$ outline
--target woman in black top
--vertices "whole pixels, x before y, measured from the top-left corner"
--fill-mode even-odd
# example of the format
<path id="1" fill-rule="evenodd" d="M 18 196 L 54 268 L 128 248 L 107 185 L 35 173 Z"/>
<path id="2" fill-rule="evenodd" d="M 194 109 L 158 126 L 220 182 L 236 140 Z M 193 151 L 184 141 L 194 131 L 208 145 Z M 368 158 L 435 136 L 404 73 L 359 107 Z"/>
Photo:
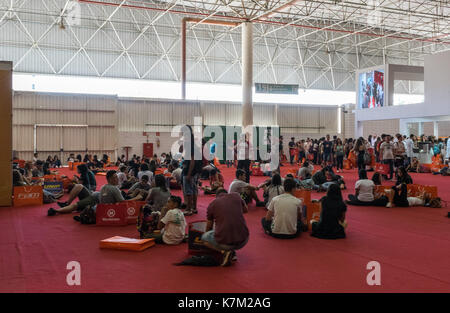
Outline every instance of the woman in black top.
<path id="1" fill-rule="evenodd" d="M 312 231 L 311 236 L 323 239 L 337 239 L 346 237 L 345 232 L 346 223 L 345 220 L 345 215 L 347 208 L 346 204 L 344 203 L 339 185 L 333 183 L 329 188 L 326 196 L 321 199 L 322 209 L 319 222 L 312 222 Z"/>
<path id="2" fill-rule="evenodd" d="M 403 184 L 413 184 L 413 181 L 410 175 L 409 175 L 404 167 L 399 167 L 397 170 L 397 182 L 396 184 L 397 186 Z"/>

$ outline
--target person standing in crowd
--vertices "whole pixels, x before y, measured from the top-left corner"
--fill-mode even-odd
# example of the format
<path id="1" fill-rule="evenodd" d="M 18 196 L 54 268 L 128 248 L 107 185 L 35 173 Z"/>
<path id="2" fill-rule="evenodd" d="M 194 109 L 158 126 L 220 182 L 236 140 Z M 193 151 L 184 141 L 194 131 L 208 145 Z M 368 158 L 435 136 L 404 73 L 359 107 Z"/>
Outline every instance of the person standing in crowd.
<path id="1" fill-rule="evenodd" d="M 403 142 L 403 137 L 399 134 L 396 135 L 397 140 L 394 145 L 395 165 L 396 168 L 398 168 L 402 166 L 404 166 L 406 157 L 406 151 L 405 146 Z"/>
<path id="2" fill-rule="evenodd" d="M 336 156 L 336 166 L 337 170 L 336 170 L 338 173 L 343 171 L 344 150 L 344 147 L 341 139 L 339 137 L 336 141 L 335 147 L 334 149 Z"/>
<path id="3" fill-rule="evenodd" d="M 390 135 L 385 135 L 384 140 L 384 141 L 380 146 L 380 151 L 381 159 L 383 163 L 389 165 L 389 176 L 388 180 L 392 180 L 393 179 L 394 167 L 394 161 L 393 144 L 392 144 L 390 139 Z"/>
<path id="4" fill-rule="evenodd" d="M 330 135 L 326 135 L 326 139 L 323 143 L 323 160 L 326 166 L 330 162 L 332 162 L 332 154 L 333 144 L 331 140 L 330 142 Z"/>
<path id="5" fill-rule="evenodd" d="M 355 146 L 353 150 L 354 152 L 357 156 L 357 164 L 358 170 L 365 169 L 365 160 L 366 146 L 362 137 L 359 137 L 357 141 Z"/>
<path id="6" fill-rule="evenodd" d="M 293 165 L 293 163 L 295 156 L 295 150 L 296 152 L 295 146 L 296 148 L 295 138 L 293 137 L 291 137 L 291 141 L 288 143 L 289 149 L 290 160 L 290 164 Z"/>
<path id="7" fill-rule="evenodd" d="M 237 145 L 237 149 L 238 163 L 237 167 L 238 169 L 242 169 L 245 173 L 245 180 L 248 184 L 250 181 L 250 163 L 251 165 L 250 156 L 250 148 L 249 135 L 247 134 L 241 134 L 240 140 L 239 141 Z"/>
<path id="8" fill-rule="evenodd" d="M 406 167 L 408 167 L 411 162 L 413 155 L 414 140 L 414 136 L 413 134 L 409 134 L 411 135 L 404 141 L 406 157 L 405 164 Z"/>

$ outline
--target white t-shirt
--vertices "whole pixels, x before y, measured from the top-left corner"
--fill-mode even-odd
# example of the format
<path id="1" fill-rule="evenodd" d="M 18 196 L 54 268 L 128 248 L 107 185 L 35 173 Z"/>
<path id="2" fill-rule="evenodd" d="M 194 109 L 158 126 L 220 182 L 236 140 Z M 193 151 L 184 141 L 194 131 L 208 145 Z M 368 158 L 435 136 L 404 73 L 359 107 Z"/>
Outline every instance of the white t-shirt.
<path id="1" fill-rule="evenodd" d="M 142 176 L 147 175 L 149 179 L 148 181 L 151 182 L 153 181 L 153 172 L 152 172 L 148 170 L 146 171 L 139 171 L 138 174 L 138 179 L 141 180 Z"/>
<path id="2" fill-rule="evenodd" d="M 424 200 L 420 198 L 416 197 L 407 197 L 407 200 L 410 207 L 417 206 L 424 206 L 425 204 Z"/>
<path id="3" fill-rule="evenodd" d="M 126 181 L 127 181 L 127 177 L 125 173 L 121 172 L 118 172 L 117 174 L 119 183 L 119 187 L 120 186 Z"/>
<path id="4" fill-rule="evenodd" d="M 230 185 L 229 189 L 229 193 L 236 192 L 234 193 L 239 193 L 239 194 L 243 192 L 244 190 L 249 184 L 243 181 L 238 179 L 234 179 Z"/>
<path id="5" fill-rule="evenodd" d="M 413 146 L 414 144 L 412 139 L 410 138 L 409 138 L 404 141 L 407 157 L 412 157 L 413 155 Z"/>
<path id="6" fill-rule="evenodd" d="M 181 168 L 176 168 L 178 169 L 173 170 L 172 175 L 173 179 L 174 177 L 179 184 L 181 182 L 182 170 Z"/>
<path id="7" fill-rule="evenodd" d="M 165 224 L 164 228 L 162 232 L 163 234 L 162 239 L 165 244 L 173 245 L 180 244 L 184 238 L 186 231 L 186 221 L 184 215 L 181 210 L 177 209 L 173 209 L 168 211 L 161 221 Z"/>
<path id="8" fill-rule="evenodd" d="M 368 179 L 361 179 L 363 180 L 358 180 L 355 184 L 355 189 L 359 189 L 358 200 L 364 202 L 370 202 L 374 201 L 374 197 L 373 192 L 375 185 L 373 181 Z"/>
<path id="9" fill-rule="evenodd" d="M 278 234 L 294 235 L 297 232 L 298 210 L 302 208 L 302 201 L 288 193 L 286 193 L 273 198 L 268 207 L 268 210 L 274 213 L 271 227 L 273 233 Z"/>

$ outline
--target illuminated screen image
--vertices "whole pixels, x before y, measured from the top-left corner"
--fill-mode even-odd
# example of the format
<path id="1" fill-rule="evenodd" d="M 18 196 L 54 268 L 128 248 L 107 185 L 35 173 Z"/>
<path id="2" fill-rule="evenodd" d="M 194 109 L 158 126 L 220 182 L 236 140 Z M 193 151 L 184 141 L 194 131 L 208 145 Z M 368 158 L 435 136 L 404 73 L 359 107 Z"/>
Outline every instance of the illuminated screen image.
<path id="1" fill-rule="evenodd" d="M 359 107 L 360 109 L 382 107 L 384 104 L 384 72 L 380 70 L 381 71 L 372 71 L 360 74 L 359 77 L 359 89 L 358 87 Z"/>

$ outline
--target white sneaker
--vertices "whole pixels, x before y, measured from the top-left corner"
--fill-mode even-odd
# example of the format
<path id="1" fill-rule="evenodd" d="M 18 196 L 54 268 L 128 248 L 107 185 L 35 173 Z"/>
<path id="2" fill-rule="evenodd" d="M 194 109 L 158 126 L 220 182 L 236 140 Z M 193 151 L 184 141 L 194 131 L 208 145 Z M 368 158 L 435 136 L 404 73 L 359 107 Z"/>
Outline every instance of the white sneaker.
<path id="1" fill-rule="evenodd" d="M 386 206 L 386 208 L 392 208 L 392 203 L 388 203 Z"/>

